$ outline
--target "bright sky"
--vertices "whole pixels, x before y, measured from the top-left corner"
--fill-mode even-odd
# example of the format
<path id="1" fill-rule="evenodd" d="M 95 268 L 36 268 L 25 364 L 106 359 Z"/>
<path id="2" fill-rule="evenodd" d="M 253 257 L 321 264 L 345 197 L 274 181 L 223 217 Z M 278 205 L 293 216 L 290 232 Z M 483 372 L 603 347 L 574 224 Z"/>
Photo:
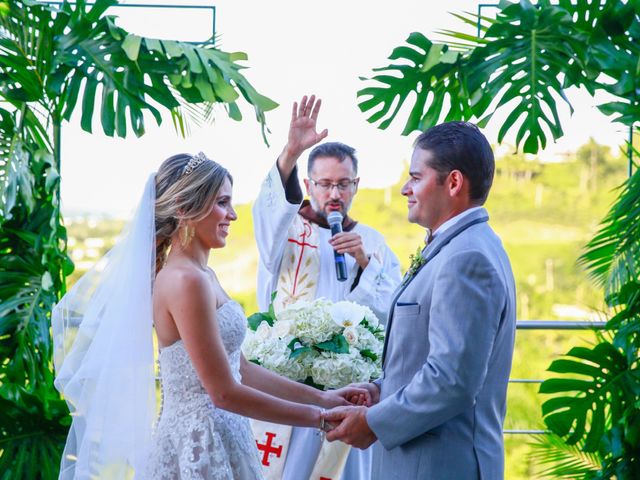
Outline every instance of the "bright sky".
<path id="1" fill-rule="evenodd" d="M 450 12 L 476 11 L 479 2 L 467 0 L 430 1 L 420 0 L 369 1 L 359 0 L 326 0 L 319 2 L 292 0 L 255 1 L 239 0 L 175 0 L 171 2 L 139 0 L 125 3 L 169 3 L 185 5 L 216 5 L 216 27 L 220 48 L 229 51 L 242 51 L 248 54 L 246 75 L 258 91 L 280 103 L 280 108 L 267 114 L 270 148 L 264 144 L 251 110 L 241 104 L 246 119 L 241 123 L 230 121 L 221 110 L 214 124 L 193 132 L 188 139 L 177 136 L 168 115 L 160 128 L 152 120 L 147 122 L 147 134 L 141 138 L 111 139 L 105 138 L 96 122 L 93 136 L 79 129 L 79 115 L 63 126 L 62 149 L 62 201 L 65 214 L 89 212 L 128 216 L 137 203 L 147 176 L 167 157 L 175 153 L 204 151 L 209 157 L 225 165 L 234 177 L 234 202 L 243 204 L 254 199 L 261 181 L 281 150 L 286 137 L 292 102 L 305 94 L 314 93 L 324 100 L 318 128 L 329 128 L 329 140 L 342 141 L 356 147 L 360 161 L 361 187 L 380 187 L 395 183 L 411 153 L 412 137 L 401 137 L 402 121 L 383 132 L 369 123 L 357 106 L 356 92 L 365 85 L 358 76 L 372 76 L 372 68 L 388 65 L 387 57 L 395 46 L 402 45 L 411 31 L 419 31 L 432 38 L 435 31 L 442 29 L 460 30 L 464 27 Z M 154 37 L 187 40 L 205 40 L 211 33 L 211 15 L 209 10 L 115 8 L 112 12 L 120 17 L 119 24 L 133 33 Z M 612 146 L 623 143 L 627 135 L 621 125 L 611 123 L 593 107 L 597 103 L 581 92 L 570 92 L 575 112 L 570 120 L 567 107 L 561 106 L 565 138 L 548 150 L 549 154 L 574 149 L 592 136 L 598 141 Z M 490 142 L 496 143 L 498 123 L 484 130 Z M 491 9 L 485 9 L 482 14 L 489 15 Z"/>

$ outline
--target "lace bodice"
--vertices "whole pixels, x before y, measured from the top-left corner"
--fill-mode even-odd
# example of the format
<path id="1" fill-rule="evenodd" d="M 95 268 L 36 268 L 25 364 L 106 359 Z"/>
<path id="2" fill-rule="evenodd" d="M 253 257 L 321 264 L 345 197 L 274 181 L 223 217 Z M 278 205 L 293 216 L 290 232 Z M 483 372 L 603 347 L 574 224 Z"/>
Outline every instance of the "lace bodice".
<path id="1" fill-rule="evenodd" d="M 178 341 L 160 350 L 159 361 L 163 398 L 161 411 L 154 434 L 154 446 L 146 478 L 162 480 L 169 479 L 207 479 L 240 480 L 262 478 L 256 445 L 251 433 L 248 419 L 231 412 L 216 408 L 198 376 L 182 341 Z M 217 310 L 219 329 L 235 381 L 240 381 L 240 348 L 246 333 L 246 319 L 240 305 L 234 301 L 228 301 Z"/>
<path id="2" fill-rule="evenodd" d="M 163 408 L 171 404 L 178 408 L 182 405 L 192 404 L 198 396 L 203 396 L 203 404 L 211 400 L 199 379 L 181 339 L 176 342 L 160 350 L 159 359 L 163 396 Z M 226 351 L 233 376 L 236 381 L 240 382 L 240 348 L 246 333 L 246 319 L 240 305 L 234 301 L 227 301 L 217 310 L 217 316 L 221 337 Z"/>

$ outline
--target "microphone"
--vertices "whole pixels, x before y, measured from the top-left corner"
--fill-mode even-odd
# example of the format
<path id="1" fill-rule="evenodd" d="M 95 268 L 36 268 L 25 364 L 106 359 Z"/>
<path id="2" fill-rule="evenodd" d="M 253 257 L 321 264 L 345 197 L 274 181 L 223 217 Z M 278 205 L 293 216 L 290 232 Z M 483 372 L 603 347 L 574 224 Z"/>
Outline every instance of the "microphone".
<path id="1" fill-rule="evenodd" d="M 347 280 L 347 270 L 345 257 L 343 253 L 339 253 L 334 250 L 334 256 L 337 280 L 342 282 Z M 333 211 L 326 217 L 331 229 L 332 236 L 334 236 L 338 233 L 342 232 L 342 225 L 343 217 L 341 213 L 337 211 Z"/>

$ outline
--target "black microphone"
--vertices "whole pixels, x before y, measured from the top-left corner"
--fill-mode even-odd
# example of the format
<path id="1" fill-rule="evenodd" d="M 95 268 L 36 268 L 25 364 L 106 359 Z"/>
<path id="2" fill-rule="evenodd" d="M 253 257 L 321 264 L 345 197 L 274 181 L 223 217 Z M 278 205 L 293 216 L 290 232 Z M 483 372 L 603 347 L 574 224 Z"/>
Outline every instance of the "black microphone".
<path id="1" fill-rule="evenodd" d="M 347 268 L 344 254 L 334 250 L 334 256 L 337 280 L 340 281 L 347 281 Z M 343 217 L 341 213 L 337 211 L 333 211 L 327 216 L 327 220 L 330 226 L 332 236 L 334 236 L 338 233 L 342 232 L 342 225 Z"/>

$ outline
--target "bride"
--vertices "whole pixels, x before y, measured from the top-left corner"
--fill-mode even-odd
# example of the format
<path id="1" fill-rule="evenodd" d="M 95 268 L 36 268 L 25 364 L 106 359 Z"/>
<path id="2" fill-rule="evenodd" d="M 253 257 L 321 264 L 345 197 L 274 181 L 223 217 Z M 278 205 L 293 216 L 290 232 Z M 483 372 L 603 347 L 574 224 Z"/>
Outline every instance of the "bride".
<path id="1" fill-rule="evenodd" d="M 225 247 L 231 222 L 238 218 L 232 206 L 232 179 L 227 170 L 201 153 L 194 156 L 182 154 L 168 158 L 149 180 L 134 219 L 119 243 L 63 297 L 52 314 L 57 388 L 63 393 L 72 413 L 72 422 L 61 464 L 60 479 L 110 478 L 187 479 L 261 479 L 261 467 L 247 417 L 279 423 L 324 429 L 323 409 L 348 403 L 347 399 L 369 404 L 368 391 L 351 387 L 323 392 L 286 379 L 246 360 L 240 350 L 246 329 L 246 319 L 240 305 L 226 294 L 213 270 L 207 266 L 210 249 Z M 154 326 L 159 350 L 158 359 L 162 389 L 160 413 L 153 427 L 156 409 L 152 330 Z"/>

